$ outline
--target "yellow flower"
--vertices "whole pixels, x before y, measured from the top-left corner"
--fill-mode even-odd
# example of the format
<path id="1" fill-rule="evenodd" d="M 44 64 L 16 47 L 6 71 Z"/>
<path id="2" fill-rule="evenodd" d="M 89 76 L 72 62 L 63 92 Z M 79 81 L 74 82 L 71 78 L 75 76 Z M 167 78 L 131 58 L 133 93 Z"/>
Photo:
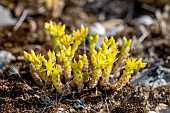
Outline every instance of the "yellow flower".
<path id="1" fill-rule="evenodd" d="M 52 74 L 54 70 L 54 66 L 56 65 L 56 58 L 54 50 L 53 52 L 49 51 L 48 50 L 48 54 L 47 52 L 49 58 L 47 62 L 47 60 L 44 60 L 44 63 L 43 61 L 45 68 L 40 70 L 40 72 L 42 72 L 46 71 L 47 72 L 47 76 L 51 76 L 51 74 Z"/>
<path id="2" fill-rule="evenodd" d="M 100 52 L 99 51 L 96 55 L 92 54 L 91 57 L 91 61 L 94 67 L 96 67 L 100 69 L 103 69 L 103 65 L 107 63 L 106 60 L 106 55 L 105 55 Z"/>
<path id="3" fill-rule="evenodd" d="M 74 37 L 71 37 L 71 35 L 67 35 L 67 34 L 63 36 L 60 41 L 62 42 L 60 43 L 66 47 L 69 47 L 73 42 L 74 41 Z"/>
<path id="4" fill-rule="evenodd" d="M 71 49 L 71 47 L 70 45 L 67 49 L 65 46 L 62 46 L 62 48 L 61 52 L 63 56 L 63 57 L 67 57 L 72 58 L 74 57 L 74 52 L 75 54 L 74 50 Z"/>
<path id="5" fill-rule="evenodd" d="M 84 28 L 84 26 L 82 25 L 79 27 L 81 28 L 75 31 L 73 31 L 73 35 L 75 38 L 75 40 L 77 40 L 81 41 L 85 39 L 88 33 L 88 28 Z"/>
<path id="6" fill-rule="evenodd" d="M 65 33 L 65 26 L 66 28 L 65 23 L 63 26 L 61 22 L 57 24 L 55 22 L 51 21 L 49 23 L 45 23 L 44 29 L 45 27 L 46 31 L 49 31 L 52 36 L 55 37 L 60 37 L 64 35 Z"/>
<path id="7" fill-rule="evenodd" d="M 83 63 L 80 59 L 78 62 L 74 59 L 74 62 L 72 63 L 72 67 L 74 70 L 78 69 L 79 70 L 83 68 Z"/>
<path id="8" fill-rule="evenodd" d="M 86 62 L 87 61 L 87 57 L 85 53 L 83 56 L 79 55 L 79 59 L 83 62 Z"/>
<path id="9" fill-rule="evenodd" d="M 147 63 L 142 63 L 142 58 L 138 59 L 138 60 L 135 58 L 129 58 L 125 61 L 126 63 L 126 65 L 121 68 L 123 68 L 128 71 L 128 70 L 131 71 L 129 70 L 134 70 L 138 68 L 144 68 L 145 67 Z"/>
<path id="10" fill-rule="evenodd" d="M 54 51 L 58 54 L 59 51 L 60 53 L 60 49 L 61 43 L 60 41 L 65 34 L 65 27 L 67 26 L 63 25 L 62 24 L 61 22 L 57 24 L 55 22 L 51 21 L 48 23 L 47 21 L 44 26 L 45 30 L 49 32 L 53 37 L 53 45 Z"/>
<path id="11" fill-rule="evenodd" d="M 108 47 L 104 41 L 102 43 L 102 50 L 107 51 Z"/>
<path id="12" fill-rule="evenodd" d="M 138 59 L 138 60 L 135 58 L 129 58 L 125 61 L 126 63 L 126 65 L 121 68 L 125 69 L 123 71 L 123 75 L 122 73 L 121 77 L 119 81 L 122 83 L 124 83 L 128 82 L 131 77 L 131 74 L 133 74 L 134 70 L 140 68 L 144 68 L 145 67 L 147 63 L 142 63 L 142 58 Z"/>
<path id="13" fill-rule="evenodd" d="M 58 77 L 60 73 L 60 68 L 58 66 L 54 66 L 53 69 L 53 71 L 51 75 L 52 79 L 52 80 L 54 83 L 61 82 L 59 77 Z"/>
<path id="14" fill-rule="evenodd" d="M 89 39 L 90 44 L 92 44 L 96 43 L 99 37 L 99 35 L 97 34 L 90 34 Z"/>
<path id="15" fill-rule="evenodd" d="M 90 54 L 94 54 L 94 51 L 96 54 L 95 49 L 95 44 L 97 41 L 99 37 L 99 35 L 97 34 L 90 34 L 89 38 L 90 46 L 90 51 L 89 49 L 90 53 Z"/>
<path id="16" fill-rule="evenodd" d="M 35 67 L 38 71 L 42 66 L 43 64 L 41 63 L 45 60 L 44 56 L 40 55 L 42 54 L 36 55 L 35 54 L 33 50 L 31 50 L 31 53 L 28 53 L 24 51 L 24 57 L 30 61 Z"/>
<path id="17" fill-rule="evenodd" d="M 56 63 L 56 56 L 54 51 L 51 52 L 50 49 L 47 54 L 49 59 L 47 60 L 50 60 L 54 63 Z"/>
<path id="18" fill-rule="evenodd" d="M 132 43 L 132 40 L 131 39 L 129 40 L 128 41 L 126 37 L 123 37 L 123 45 L 121 51 L 121 52 L 125 53 L 129 52 L 131 43 Z"/>

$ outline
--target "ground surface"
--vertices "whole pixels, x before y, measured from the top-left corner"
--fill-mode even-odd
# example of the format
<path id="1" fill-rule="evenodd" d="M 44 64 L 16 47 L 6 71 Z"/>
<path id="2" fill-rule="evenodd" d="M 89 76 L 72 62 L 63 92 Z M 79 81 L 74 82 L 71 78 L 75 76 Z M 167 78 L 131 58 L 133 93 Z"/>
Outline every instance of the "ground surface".
<path id="1" fill-rule="evenodd" d="M 11 11 L 14 17 L 19 18 L 24 10 L 28 9 L 29 13 L 20 27 L 16 30 L 13 29 L 14 25 L 0 27 L 0 50 L 5 50 L 9 51 L 16 56 L 17 60 L 13 61 L 4 68 L 4 72 L 0 73 L 0 110 L 3 112 L 30 112 L 54 112 L 58 111 L 71 112 L 99 112 L 104 113 L 104 112 L 127 113 L 145 113 L 149 110 L 155 111 L 155 109 L 158 105 L 163 104 L 170 106 L 170 86 L 169 84 L 155 88 L 149 87 L 134 86 L 130 84 L 125 85 L 121 90 L 116 90 L 116 88 L 111 89 L 94 89 L 86 91 L 82 91 L 81 93 L 73 93 L 67 96 L 62 96 L 56 95 L 54 88 L 52 86 L 48 86 L 44 89 L 38 87 L 31 77 L 29 70 L 29 65 L 27 61 L 21 57 L 23 54 L 23 50 L 29 51 L 31 49 L 35 50 L 38 53 L 46 54 L 47 50 L 52 49 L 52 44 L 51 37 L 45 32 L 43 27 L 45 22 L 50 20 L 61 21 L 67 25 L 67 30 L 68 34 L 72 29 L 78 28 L 81 23 L 87 26 L 91 25 L 94 21 L 104 22 L 116 18 L 120 18 L 125 24 L 125 29 L 120 33 L 115 34 L 115 38 L 118 39 L 123 36 L 132 37 L 132 36 L 141 37 L 142 35 L 138 25 L 134 24 L 130 20 L 143 14 L 151 16 L 155 20 L 153 26 L 145 26 L 145 28 L 149 34 L 141 42 L 134 45 L 135 49 L 132 50 L 132 56 L 138 57 L 142 57 L 148 64 L 146 68 L 149 68 L 153 66 L 163 66 L 169 69 L 170 65 L 170 33 L 170 20 L 169 22 L 170 17 L 163 17 L 163 13 L 167 13 L 164 9 L 164 4 L 153 4 L 153 5 L 131 1 L 121 0 L 107 0 L 104 2 L 101 0 L 94 0 L 94 2 L 88 2 L 83 3 L 83 0 L 80 0 L 81 4 L 78 0 L 65 0 L 65 6 L 62 13 L 59 17 L 55 17 L 54 12 L 58 11 L 48 11 L 44 2 L 31 0 L 1 0 L 0 4 Z M 30 85 L 32 89 L 26 86 L 26 85 L 17 74 L 11 75 L 9 74 L 9 67 L 13 65 L 18 65 L 20 69 L 19 73 L 26 83 Z M 158 9 L 162 15 L 160 18 L 156 17 L 154 13 L 149 10 L 153 8 Z M 144 6 L 150 6 L 150 8 L 141 8 Z M 132 9 L 128 7 L 135 5 Z M 113 4 L 110 6 L 107 4 Z"/>

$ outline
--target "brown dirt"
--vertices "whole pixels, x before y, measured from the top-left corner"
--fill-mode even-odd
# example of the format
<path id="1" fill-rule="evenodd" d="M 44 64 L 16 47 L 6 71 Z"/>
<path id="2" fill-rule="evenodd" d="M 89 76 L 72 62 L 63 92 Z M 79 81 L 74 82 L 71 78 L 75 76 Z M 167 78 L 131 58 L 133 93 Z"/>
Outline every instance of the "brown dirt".
<path id="1" fill-rule="evenodd" d="M 67 96 L 57 96 L 57 100 L 55 97 L 56 95 L 51 96 L 53 95 L 50 94 L 55 94 L 53 90 L 50 91 L 48 90 L 45 95 L 39 88 L 35 87 L 34 83 L 31 77 L 29 72 L 22 71 L 22 75 L 21 73 L 22 78 L 28 82 L 32 87 L 34 91 L 28 89 L 22 81 L 17 75 L 13 75 L 9 76 L 5 75 L 5 77 L 1 77 L 0 82 L 0 105 L 1 111 L 10 113 L 13 112 L 20 112 L 24 111 L 31 112 L 43 112 L 41 111 L 48 112 L 53 112 L 57 111 L 62 108 L 64 108 L 65 113 L 67 111 L 72 112 L 70 111 L 81 112 L 106 112 L 125 113 L 123 112 L 130 113 L 147 113 L 147 111 L 149 111 L 145 108 L 148 107 L 152 110 L 154 110 L 159 103 L 163 103 L 169 105 L 170 103 L 170 86 L 168 85 L 159 87 L 154 89 L 150 88 L 144 88 L 128 84 L 120 90 L 119 91 L 115 90 L 109 90 L 95 89 L 84 91 L 80 92 L 82 93 L 71 94 Z"/>

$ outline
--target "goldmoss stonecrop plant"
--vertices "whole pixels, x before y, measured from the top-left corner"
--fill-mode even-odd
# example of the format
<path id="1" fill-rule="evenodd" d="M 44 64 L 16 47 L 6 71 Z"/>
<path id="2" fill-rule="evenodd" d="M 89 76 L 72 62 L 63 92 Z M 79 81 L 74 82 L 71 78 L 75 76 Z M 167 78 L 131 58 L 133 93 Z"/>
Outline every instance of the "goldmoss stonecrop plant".
<path id="1" fill-rule="evenodd" d="M 50 21 L 49 23 L 45 23 L 45 28 L 53 37 L 54 50 L 55 50 L 57 55 L 59 59 L 57 59 L 62 61 L 59 61 L 63 63 L 64 70 L 63 74 L 64 73 L 65 80 L 66 82 L 70 80 L 71 78 L 71 73 L 72 71 L 71 64 L 75 53 L 82 40 L 84 40 L 86 37 L 88 32 L 88 28 L 85 28 L 82 24 L 80 28 L 81 29 L 75 30 L 73 31 L 72 35 L 65 34 L 65 25 L 60 24 L 62 23 L 57 24 L 54 22 Z"/>
<path id="2" fill-rule="evenodd" d="M 81 25 L 80 29 L 72 31 L 72 34 L 65 34 L 65 25 L 61 23 L 56 24 L 55 22 L 50 21 L 49 23 L 45 23 L 45 29 L 50 33 L 53 38 L 53 47 L 54 51 L 48 51 L 47 56 L 48 54 L 48 60 L 41 54 L 36 55 L 32 49 L 30 53 L 24 52 L 24 57 L 30 61 L 32 65 L 30 69 L 35 73 L 37 73 L 42 80 L 50 84 L 50 79 L 58 92 L 62 93 L 65 84 L 70 83 L 70 87 L 77 87 L 78 91 L 84 90 L 84 85 L 90 89 L 99 86 L 111 86 L 115 85 L 110 81 L 110 75 L 113 74 L 115 75 L 122 71 L 122 73 L 119 78 L 118 83 L 122 84 L 122 85 L 127 83 L 136 69 L 140 68 L 144 68 L 147 64 L 142 62 L 142 58 L 138 59 L 134 58 L 129 58 L 128 53 L 129 53 L 132 40 L 128 40 L 124 36 L 123 41 L 123 45 L 119 51 L 118 42 L 112 37 L 105 37 L 101 47 L 99 46 L 96 50 L 95 45 L 98 39 L 98 34 L 90 34 L 89 39 L 89 53 L 83 55 L 79 55 L 78 60 L 75 56 L 77 50 L 79 45 L 80 45 L 82 40 L 86 39 L 88 32 L 88 28 Z"/>

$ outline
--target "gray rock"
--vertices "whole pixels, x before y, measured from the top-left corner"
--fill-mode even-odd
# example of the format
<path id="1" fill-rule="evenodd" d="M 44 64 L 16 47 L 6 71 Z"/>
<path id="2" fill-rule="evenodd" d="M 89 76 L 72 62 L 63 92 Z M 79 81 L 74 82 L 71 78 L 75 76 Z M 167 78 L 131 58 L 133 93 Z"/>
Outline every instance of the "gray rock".
<path id="1" fill-rule="evenodd" d="M 97 47 L 102 45 L 102 43 L 104 39 L 104 37 L 106 33 L 106 31 L 104 27 L 101 23 L 97 22 L 93 23 L 89 28 L 89 34 L 98 34 L 99 36 L 98 42 L 97 40 L 95 47 L 96 46 Z M 89 37 L 87 37 L 87 40 L 89 40 Z"/>
<path id="2" fill-rule="evenodd" d="M 163 85 L 167 85 L 167 82 L 163 79 L 159 79 L 155 80 L 155 81 L 150 83 L 151 87 L 152 85 L 154 89 L 155 88 Z"/>
<path id="3" fill-rule="evenodd" d="M 164 109 L 159 111 L 159 113 L 170 113 L 170 106 L 168 107 L 167 107 Z"/>
<path id="4" fill-rule="evenodd" d="M 155 111 L 156 109 L 156 113 L 170 113 L 170 106 L 167 105 L 163 103 L 160 103 L 157 107 L 156 105 Z"/>
<path id="5" fill-rule="evenodd" d="M 153 18 L 147 15 L 143 15 L 135 19 L 135 24 L 142 24 L 148 26 L 152 25 L 154 21 Z"/>
<path id="6" fill-rule="evenodd" d="M 89 27 L 89 33 L 102 35 L 103 37 L 106 33 L 106 31 L 104 27 L 101 23 L 97 22 L 95 22 L 90 26 Z"/>
<path id="7" fill-rule="evenodd" d="M 10 11 L 2 6 L 1 4 L 0 6 L 0 26 L 14 25 L 16 24 L 17 20 L 13 18 L 12 18 L 11 14 L 12 15 Z"/>
<path id="8" fill-rule="evenodd" d="M 168 68 L 163 67 L 161 66 L 157 66 L 159 67 L 155 67 L 148 69 L 142 70 L 144 71 L 139 74 L 134 78 L 132 78 L 131 83 L 135 85 L 138 85 L 144 87 L 152 87 L 154 88 L 162 85 L 166 85 L 168 81 L 169 83 L 170 81 L 170 69 Z"/>
<path id="9" fill-rule="evenodd" d="M 11 62 L 11 60 L 16 60 L 15 56 L 11 53 L 7 51 L 3 50 L 1 50 L 0 53 L 0 71 L 2 71 L 3 67 L 7 64 Z"/>
<path id="10" fill-rule="evenodd" d="M 154 111 L 148 111 L 148 113 L 157 113 Z"/>

